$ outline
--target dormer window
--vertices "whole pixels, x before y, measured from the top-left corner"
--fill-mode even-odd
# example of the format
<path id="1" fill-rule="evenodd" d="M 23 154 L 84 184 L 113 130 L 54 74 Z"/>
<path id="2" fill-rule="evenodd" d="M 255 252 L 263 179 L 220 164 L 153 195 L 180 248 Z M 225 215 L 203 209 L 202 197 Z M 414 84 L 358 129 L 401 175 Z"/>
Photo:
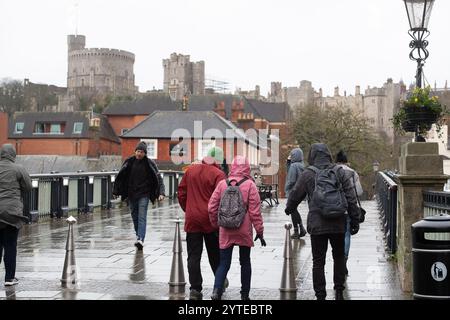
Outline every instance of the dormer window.
<path id="1" fill-rule="evenodd" d="M 24 126 L 24 122 L 17 122 L 15 125 L 15 129 L 14 133 L 17 134 L 22 134 L 23 132 Z"/>
<path id="2" fill-rule="evenodd" d="M 55 135 L 59 135 L 64 133 L 64 123 L 55 123 L 39 122 L 35 122 L 34 134 L 42 134 Z"/>
<path id="3" fill-rule="evenodd" d="M 82 132 L 83 127 L 83 123 L 81 122 L 76 122 L 74 123 L 73 132 L 75 134 L 81 134 Z"/>

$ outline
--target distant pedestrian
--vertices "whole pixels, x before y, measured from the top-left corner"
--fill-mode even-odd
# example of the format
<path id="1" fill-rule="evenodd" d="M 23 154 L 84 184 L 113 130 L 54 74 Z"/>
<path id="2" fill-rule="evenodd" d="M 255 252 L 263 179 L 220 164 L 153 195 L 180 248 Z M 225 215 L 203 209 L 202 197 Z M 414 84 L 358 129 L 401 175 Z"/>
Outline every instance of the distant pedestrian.
<path id="1" fill-rule="evenodd" d="M 285 190 L 286 197 L 288 198 L 291 191 L 295 185 L 301 174 L 304 170 L 304 160 L 303 151 L 299 148 L 294 148 L 291 152 L 288 158 L 287 173 L 286 177 Z M 306 235 L 306 231 L 303 225 L 302 220 L 300 214 L 297 209 L 290 213 L 294 229 L 294 233 L 291 237 L 294 239 L 299 239 Z"/>
<path id="2" fill-rule="evenodd" d="M 251 284 L 251 264 L 250 255 L 251 247 L 254 246 L 253 239 L 253 226 L 257 234 L 255 240 L 259 238 L 264 247 L 266 244 L 263 235 L 264 228 L 258 189 L 255 184 L 250 174 L 250 166 L 248 160 L 241 156 L 236 156 L 232 163 L 229 179 L 220 181 L 215 190 L 208 205 L 209 216 L 211 223 L 214 227 L 218 227 L 218 217 L 219 205 L 221 205 L 221 199 L 229 183 L 233 185 L 237 183 L 241 193 L 246 212 L 242 222 L 239 228 L 235 229 L 220 227 L 219 235 L 220 251 L 220 265 L 216 273 L 213 293 L 211 298 L 214 300 L 221 300 L 223 289 L 222 285 L 228 273 L 231 263 L 233 249 L 235 245 L 239 246 L 239 256 L 241 268 L 241 300 L 249 300 L 249 295 Z"/>
<path id="3" fill-rule="evenodd" d="M 309 165 L 301 175 L 289 195 L 285 211 L 291 213 L 296 210 L 298 205 L 307 197 L 309 209 L 307 221 L 307 229 L 311 236 L 311 243 L 313 259 L 313 286 L 317 300 L 325 300 L 326 296 L 325 264 L 328 242 L 331 244 L 334 263 L 333 275 L 336 300 L 343 300 L 345 273 L 344 238 L 346 226 L 346 211 L 350 217 L 350 229 L 352 235 L 357 233 L 359 229 L 359 213 L 352 179 L 348 179 L 343 169 L 333 164 L 331 154 L 326 144 L 317 143 L 312 145 L 308 159 Z M 333 196 L 333 201 L 339 199 L 339 204 L 346 205 L 344 209 L 340 208 L 338 217 L 330 217 L 325 214 L 331 214 L 328 209 L 335 204 L 327 202 L 316 203 L 319 198 L 326 194 L 326 200 Z M 329 178 L 338 180 L 330 184 L 320 184 L 317 189 L 318 177 L 326 177 L 325 173 L 330 173 Z M 324 207 L 325 203 L 330 207 Z"/>
<path id="4" fill-rule="evenodd" d="M 139 142 L 136 147 L 134 155 L 125 160 L 115 180 L 113 194 L 117 196 L 121 195 L 122 201 L 128 200 L 128 203 L 133 222 L 135 233 L 137 238 L 135 244 L 138 250 L 142 250 L 146 234 L 147 220 L 147 212 L 149 201 L 154 204 L 156 200 L 161 201 L 165 198 L 165 189 L 163 181 L 156 164 L 153 160 L 147 157 L 147 146 L 145 142 Z"/>
<path id="5" fill-rule="evenodd" d="M 25 194 L 31 190 L 32 186 L 30 176 L 22 166 L 15 163 L 16 155 L 14 148 L 11 144 L 4 144 L 0 150 L 0 264 L 3 258 L 5 266 L 5 286 L 17 285 L 19 280 L 15 276 L 16 268 L 17 246 L 18 233 L 23 224 L 28 223 L 28 218 L 23 215 L 23 201 Z"/>
<path id="6" fill-rule="evenodd" d="M 181 207 L 185 214 L 185 220 L 184 231 L 186 232 L 187 252 L 188 256 L 187 259 L 190 287 L 190 300 L 200 300 L 203 298 L 202 289 L 203 280 L 201 272 L 201 258 L 203 250 L 203 242 L 205 242 L 206 249 L 208 256 L 210 267 L 215 275 L 220 259 L 219 248 L 218 227 L 211 224 L 209 220 L 208 211 L 208 203 L 218 183 L 226 177 L 220 166 L 223 162 L 223 152 L 218 147 L 214 147 L 202 161 L 200 164 L 195 164 L 188 167 L 178 187 L 178 200 Z"/>
<path id="7" fill-rule="evenodd" d="M 347 156 L 343 150 L 340 150 L 336 156 L 336 164 L 344 169 L 347 178 L 352 179 L 355 187 L 357 196 L 360 197 L 363 193 L 363 189 L 361 185 L 359 176 L 357 172 L 349 166 Z M 344 253 L 345 257 L 345 272 L 348 276 L 347 260 L 348 260 L 350 245 L 351 237 L 351 225 L 350 227 L 351 220 L 349 215 L 347 215 L 346 225 L 345 238 L 345 249 Z"/>

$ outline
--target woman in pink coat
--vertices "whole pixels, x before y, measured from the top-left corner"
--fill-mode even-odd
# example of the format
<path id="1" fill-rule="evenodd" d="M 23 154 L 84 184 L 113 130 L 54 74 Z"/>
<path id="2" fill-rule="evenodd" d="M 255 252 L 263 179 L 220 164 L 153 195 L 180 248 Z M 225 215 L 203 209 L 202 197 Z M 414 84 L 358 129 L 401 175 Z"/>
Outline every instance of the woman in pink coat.
<path id="1" fill-rule="evenodd" d="M 240 156 L 236 156 L 231 165 L 231 171 L 228 180 L 235 180 L 239 182 L 246 178 L 248 179 L 239 185 L 245 207 L 248 209 L 242 223 L 238 229 L 231 229 L 220 227 L 219 234 L 220 258 L 220 264 L 216 272 L 213 294 L 211 298 L 214 300 L 220 300 L 222 295 L 223 290 L 222 286 L 229 270 L 231 263 L 233 249 L 235 244 L 239 246 L 239 251 L 241 270 L 241 300 L 249 300 L 249 295 L 251 280 L 251 269 L 250 250 L 253 245 L 253 230 L 252 225 L 255 229 L 257 234 L 255 241 L 258 237 L 264 247 L 266 245 L 263 236 L 264 227 L 260 207 L 260 199 L 258 190 L 250 175 L 250 166 L 248 160 L 244 157 Z M 222 195 L 227 188 L 227 184 L 226 180 L 222 180 L 218 184 L 210 199 L 208 207 L 209 217 L 212 225 L 218 227 L 218 211 Z"/>

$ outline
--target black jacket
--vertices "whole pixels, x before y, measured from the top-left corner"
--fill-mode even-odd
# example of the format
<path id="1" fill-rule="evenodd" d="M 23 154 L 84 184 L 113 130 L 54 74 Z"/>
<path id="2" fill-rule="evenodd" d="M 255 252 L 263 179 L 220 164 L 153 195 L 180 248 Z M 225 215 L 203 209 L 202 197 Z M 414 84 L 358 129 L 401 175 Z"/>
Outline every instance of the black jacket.
<path id="1" fill-rule="evenodd" d="M 346 215 L 335 219 L 326 219 L 322 218 L 319 209 L 310 201 L 315 187 L 315 174 L 311 169 L 306 169 L 300 176 L 289 195 L 286 208 L 287 213 L 295 212 L 298 205 L 308 196 L 309 213 L 307 219 L 307 232 L 313 235 L 341 233 L 345 233 L 346 221 Z M 356 196 L 353 184 L 353 180 L 347 177 L 343 169 L 341 168 L 337 170 L 338 178 L 341 182 L 345 193 L 348 204 L 348 213 L 350 217 L 352 225 L 359 224 L 359 211 L 357 205 Z M 325 144 L 313 144 L 309 156 L 308 163 L 320 169 L 324 169 L 332 164 L 330 152 Z"/>
<path id="2" fill-rule="evenodd" d="M 117 196 L 121 196 L 122 201 L 125 201 L 128 197 L 128 190 L 129 180 L 132 164 L 136 160 L 135 156 L 131 156 L 130 158 L 126 159 L 121 168 L 116 178 L 114 183 L 113 194 Z M 165 195 L 165 188 L 161 174 L 160 174 L 156 164 L 154 161 L 146 157 L 148 165 L 150 170 L 148 171 L 150 174 L 148 178 L 150 181 L 151 188 L 150 193 L 150 199 L 153 204 L 160 195 Z"/>

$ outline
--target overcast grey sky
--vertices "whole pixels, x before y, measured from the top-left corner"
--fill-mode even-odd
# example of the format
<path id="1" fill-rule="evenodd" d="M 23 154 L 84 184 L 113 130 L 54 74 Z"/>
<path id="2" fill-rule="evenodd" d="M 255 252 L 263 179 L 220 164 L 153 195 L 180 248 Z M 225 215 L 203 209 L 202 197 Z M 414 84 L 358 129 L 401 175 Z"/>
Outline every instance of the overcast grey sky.
<path id="1" fill-rule="evenodd" d="M 316 90 L 323 88 L 325 95 L 332 95 L 334 86 L 340 85 L 341 93 L 354 94 L 354 86 L 380 86 L 391 76 L 396 82 L 402 79 L 408 84 L 414 81 L 416 63 L 409 59 L 409 41 L 407 16 L 402 0 L 175 0 L 168 1 L 115 0 L 0 0 L 0 78 L 9 77 L 20 79 L 27 78 L 31 81 L 66 86 L 67 62 L 67 50 L 66 35 L 75 33 L 75 5 L 78 1 L 78 34 L 87 35 L 87 47 L 101 47 L 127 50 L 136 54 L 135 70 L 136 82 L 141 91 L 163 87 L 162 60 L 174 52 L 191 55 L 191 61 L 205 60 L 207 75 L 231 82 L 233 92 L 236 86 L 248 91 L 259 83 L 263 95 L 267 95 L 271 81 L 281 81 L 284 86 L 298 86 L 301 80 L 311 80 Z M 429 56 L 424 69 L 426 78 L 433 85 L 436 80 L 438 87 L 443 87 L 446 79 L 450 79 L 450 0 L 436 0 L 430 21 Z"/>

